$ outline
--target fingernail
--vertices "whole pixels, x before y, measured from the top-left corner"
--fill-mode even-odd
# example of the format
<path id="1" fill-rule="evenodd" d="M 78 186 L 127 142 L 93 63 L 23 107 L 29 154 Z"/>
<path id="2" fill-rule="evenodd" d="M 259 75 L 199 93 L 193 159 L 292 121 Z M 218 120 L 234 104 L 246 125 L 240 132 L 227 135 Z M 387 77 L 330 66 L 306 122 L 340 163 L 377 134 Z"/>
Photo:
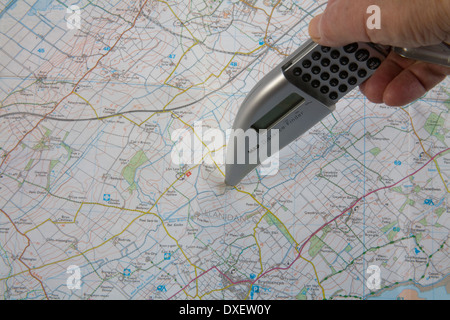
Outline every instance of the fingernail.
<path id="1" fill-rule="evenodd" d="M 320 28 L 321 15 L 315 17 L 310 21 L 309 28 L 309 34 L 312 40 L 317 41 L 321 39 Z"/>

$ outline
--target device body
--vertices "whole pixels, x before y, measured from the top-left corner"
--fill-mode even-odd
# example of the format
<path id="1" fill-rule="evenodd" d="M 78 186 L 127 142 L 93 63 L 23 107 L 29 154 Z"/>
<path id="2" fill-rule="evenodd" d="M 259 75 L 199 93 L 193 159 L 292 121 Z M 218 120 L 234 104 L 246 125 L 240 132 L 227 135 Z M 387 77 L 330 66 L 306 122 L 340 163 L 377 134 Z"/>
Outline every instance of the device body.
<path id="1" fill-rule="evenodd" d="M 247 174 L 260 165 L 263 160 L 259 153 L 262 143 L 268 144 L 273 139 L 278 139 L 278 150 L 274 150 L 267 146 L 267 157 L 271 156 L 289 144 L 307 131 L 336 109 L 334 104 L 354 88 L 371 76 L 385 58 L 388 53 L 384 48 L 365 43 L 356 43 L 340 48 L 332 48 L 321 46 L 309 40 L 269 73 L 253 88 L 244 101 L 236 116 L 233 128 L 233 133 L 228 140 L 225 173 L 225 183 L 230 186 L 236 186 Z M 252 132 L 257 135 L 257 140 L 246 139 L 246 133 Z M 242 151 L 245 155 L 245 162 L 240 155 Z"/>
<path id="2" fill-rule="evenodd" d="M 434 64 L 438 64 L 443 66 L 450 67 L 450 44 L 442 43 L 438 45 L 424 47 L 414 48 L 400 48 L 394 47 L 393 51 L 402 56 L 406 58 L 417 60 Z"/>

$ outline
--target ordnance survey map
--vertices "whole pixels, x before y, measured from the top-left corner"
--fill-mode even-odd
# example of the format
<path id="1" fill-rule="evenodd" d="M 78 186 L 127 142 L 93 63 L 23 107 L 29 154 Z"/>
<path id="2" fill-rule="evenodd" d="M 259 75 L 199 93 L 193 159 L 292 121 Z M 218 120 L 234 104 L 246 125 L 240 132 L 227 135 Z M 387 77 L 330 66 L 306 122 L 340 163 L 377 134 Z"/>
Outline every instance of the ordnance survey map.
<path id="1" fill-rule="evenodd" d="M 331 300 L 336 299 L 448 299 L 450 282 L 449 234 L 450 222 L 450 90 L 448 78 L 420 100 L 400 109 L 371 103 L 356 89 L 337 104 L 335 112 L 280 152 L 279 172 L 272 176 L 261 176 L 258 168 L 234 188 L 224 184 L 224 165 L 214 161 L 213 155 L 227 146 L 212 146 L 201 133 L 209 129 L 228 130 L 246 94 L 266 74 L 306 40 L 309 20 L 325 8 L 325 1 L 305 0 L 229 0 L 175 1 L 153 0 L 102 1 L 4 0 L 0 5 L 0 288 L 2 299 L 165 299 Z M 178 139 L 173 133 L 182 128 L 201 144 L 202 158 L 196 163 L 176 163 L 171 159 Z"/>

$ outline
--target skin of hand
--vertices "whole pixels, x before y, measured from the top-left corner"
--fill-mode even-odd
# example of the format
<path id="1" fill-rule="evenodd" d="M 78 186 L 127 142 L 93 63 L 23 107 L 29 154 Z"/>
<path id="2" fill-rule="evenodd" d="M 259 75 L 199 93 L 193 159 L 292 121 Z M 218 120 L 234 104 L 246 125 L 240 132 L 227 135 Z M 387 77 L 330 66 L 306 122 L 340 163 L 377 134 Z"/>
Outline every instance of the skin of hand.
<path id="1" fill-rule="evenodd" d="M 311 20 L 309 27 L 309 34 L 314 41 L 325 46 L 336 47 L 355 42 L 370 42 L 391 46 L 412 48 L 433 45 L 443 42 L 450 43 L 450 0 L 329 0 L 325 11 Z M 375 103 L 383 103 L 390 106 L 402 106 L 417 100 L 442 81 L 450 74 L 450 68 L 404 58 L 395 53 L 391 52 L 372 77 L 359 86 L 363 94 L 371 101 Z M 372 15 L 366 11 L 370 5 L 376 5 L 380 8 L 381 18 L 381 29 L 368 29 L 367 20 Z"/>

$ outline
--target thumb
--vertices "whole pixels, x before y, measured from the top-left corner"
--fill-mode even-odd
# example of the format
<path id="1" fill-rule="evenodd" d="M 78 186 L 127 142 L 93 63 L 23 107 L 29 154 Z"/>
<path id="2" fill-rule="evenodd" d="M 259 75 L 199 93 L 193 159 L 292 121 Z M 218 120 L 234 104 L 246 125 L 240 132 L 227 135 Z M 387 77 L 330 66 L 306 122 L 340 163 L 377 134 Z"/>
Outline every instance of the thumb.
<path id="1" fill-rule="evenodd" d="M 340 46 L 354 42 L 368 42 L 401 47 L 417 47 L 437 44 L 443 41 L 450 42 L 450 1 L 445 0 L 330 0 L 324 12 L 310 21 L 309 32 L 312 39 L 322 45 L 329 46 Z M 380 28 L 373 28 L 369 22 L 373 19 L 379 19 L 381 23 Z M 372 5 L 376 5 L 380 11 L 371 11 Z"/>

